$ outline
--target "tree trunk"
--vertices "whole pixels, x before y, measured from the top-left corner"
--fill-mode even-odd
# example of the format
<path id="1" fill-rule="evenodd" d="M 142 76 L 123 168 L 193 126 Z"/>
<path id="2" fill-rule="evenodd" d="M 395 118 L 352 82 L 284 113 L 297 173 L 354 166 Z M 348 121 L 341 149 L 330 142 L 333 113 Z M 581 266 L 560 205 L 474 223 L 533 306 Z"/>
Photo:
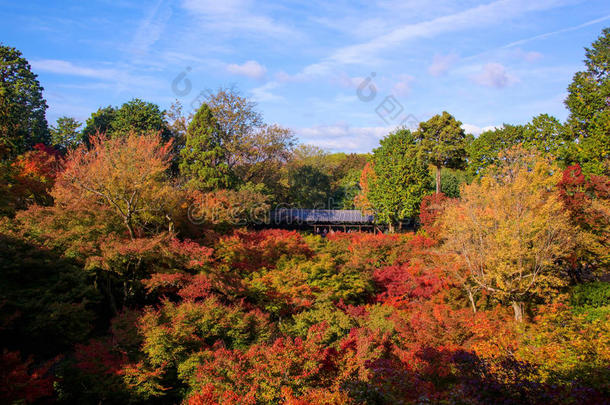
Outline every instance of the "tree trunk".
<path id="1" fill-rule="evenodd" d="M 438 195 L 441 191 L 441 168 L 440 166 L 436 166 L 436 192 Z"/>
<path id="2" fill-rule="evenodd" d="M 513 301 L 512 304 L 514 312 L 515 320 L 518 322 L 522 322 L 523 320 L 524 306 L 524 302 L 517 301 Z"/>
<path id="3" fill-rule="evenodd" d="M 133 240 L 135 239 L 135 235 L 130 219 L 126 218 L 125 217 L 124 221 L 129 233 L 130 239 Z"/>
<path id="4" fill-rule="evenodd" d="M 389 223 L 388 226 L 388 231 L 391 233 L 395 233 L 395 227 L 393 223 Z"/>
<path id="5" fill-rule="evenodd" d="M 470 303 L 474 314 L 478 313 L 477 312 L 476 304 L 475 303 L 474 296 L 471 290 L 469 289 L 467 289 L 467 291 Z"/>

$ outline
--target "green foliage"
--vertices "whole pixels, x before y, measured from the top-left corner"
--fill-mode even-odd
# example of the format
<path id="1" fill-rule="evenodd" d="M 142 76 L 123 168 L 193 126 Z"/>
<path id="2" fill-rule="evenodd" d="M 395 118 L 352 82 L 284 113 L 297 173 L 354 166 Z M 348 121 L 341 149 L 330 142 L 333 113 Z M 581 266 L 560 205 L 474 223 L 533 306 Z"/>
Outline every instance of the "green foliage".
<path id="1" fill-rule="evenodd" d="M 82 141 L 82 134 L 79 130 L 82 124 L 75 119 L 70 117 L 63 116 L 57 119 L 55 126 L 51 126 L 50 130 L 51 138 L 51 142 L 53 146 L 64 151 L 70 150 L 76 148 Z"/>
<path id="2" fill-rule="evenodd" d="M 235 181 L 234 176 L 228 166 L 226 156 L 227 152 L 224 148 L 224 142 L 220 127 L 217 123 L 208 105 L 204 103 L 194 116 L 188 127 L 186 134 L 186 143 L 181 152 L 180 174 L 187 180 L 187 187 L 197 190 L 208 191 L 231 187 Z"/>
<path id="3" fill-rule="evenodd" d="M 367 196 L 375 212 L 378 219 L 381 223 L 394 224 L 403 219 L 413 217 L 417 214 L 421 200 L 426 191 L 427 171 L 425 163 L 420 159 L 415 138 L 408 129 L 400 129 L 380 141 L 380 146 L 374 150 L 371 159 L 375 175 L 369 184 L 369 192 Z"/>
<path id="4" fill-rule="evenodd" d="M 585 313 L 588 320 L 602 320 L 610 315 L 610 283 L 598 281 L 600 282 L 588 282 L 574 286 L 571 291 L 571 304 L 577 313 Z"/>
<path id="5" fill-rule="evenodd" d="M 500 154 L 515 146 L 520 145 L 529 150 L 536 150 L 543 156 L 565 159 L 565 155 L 570 147 L 570 132 L 556 118 L 544 113 L 532 118 L 531 122 L 524 125 L 513 125 L 505 124 L 501 127 L 484 132 L 468 144 L 467 148 L 469 159 L 468 171 L 470 176 L 480 176 L 488 166 L 500 164 Z"/>
<path id="6" fill-rule="evenodd" d="M 598 308 L 604 306 L 610 305 L 610 283 L 606 282 L 590 282 L 577 285 L 572 289 L 571 302 L 573 306 L 582 307 L 591 307 Z"/>
<path id="7" fill-rule="evenodd" d="M 167 141 L 171 138 L 171 133 L 168 128 L 165 119 L 164 112 L 155 104 L 135 98 L 123 104 L 121 107 L 114 107 L 110 106 L 99 109 L 86 120 L 86 124 L 83 130 L 83 138 L 86 144 L 89 145 L 89 138 L 99 133 L 105 134 L 111 137 L 123 137 L 130 133 L 134 133 L 138 135 L 156 133 L 160 135 L 163 141 Z"/>
<path id="8" fill-rule="evenodd" d="M 76 264 L 43 247 L 31 244 L 14 236 L 0 234 L 0 322 L 2 326 L 0 334 L 3 345 L 15 347 L 29 354 L 50 357 L 70 348 L 73 344 L 83 341 L 90 333 L 95 317 L 93 310 L 100 298 L 87 277 Z"/>
<path id="9" fill-rule="evenodd" d="M 330 191 L 330 177 L 315 166 L 306 165 L 299 166 L 289 171 L 288 184 L 288 200 L 297 207 L 316 208 L 325 210 L 328 206 Z"/>
<path id="10" fill-rule="evenodd" d="M 323 323 L 327 326 L 323 332 L 323 342 L 327 345 L 332 345 L 348 335 L 349 331 L 353 328 L 357 326 L 356 320 L 332 303 L 327 302 L 314 305 L 313 308 L 300 312 L 292 317 L 293 322 L 289 324 L 282 324 L 281 330 L 284 333 L 294 336 L 306 337 L 310 328 L 317 324 Z"/>
<path id="11" fill-rule="evenodd" d="M 42 94 L 43 89 L 40 85 L 28 62 L 17 49 L 0 44 L 0 158 L 14 157 L 31 149 L 38 143 L 48 143 L 49 135 L 45 114 L 47 106 Z"/>
<path id="12" fill-rule="evenodd" d="M 462 123 L 449 114 L 445 110 L 441 115 L 437 115 L 425 122 L 420 123 L 418 130 L 415 134 L 416 138 L 419 143 L 419 151 L 424 161 L 432 165 L 436 168 L 436 193 L 441 192 L 441 168 L 462 169 L 466 164 L 466 152 L 465 148 L 467 139 L 464 131 L 461 127 Z"/>
<path id="13" fill-rule="evenodd" d="M 568 96 L 564 102 L 570 111 L 568 124 L 578 142 L 573 144 L 569 152 L 571 160 L 580 164 L 586 172 L 591 173 L 602 174 L 608 170 L 608 160 L 610 155 L 610 107 L 607 100 L 610 96 L 610 28 L 605 28 L 599 38 L 592 44 L 590 48 L 586 48 L 585 59 L 586 71 L 576 72 L 568 89 Z"/>
<path id="14" fill-rule="evenodd" d="M 112 124 L 115 118 L 116 110 L 113 106 L 107 106 L 109 107 L 100 108 L 89 117 L 86 121 L 85 126 L 83 129 L 83 140 L 85 144 L 89 145 L 89 139 L 99 133 L 105 134 L 112 132 Z"/>

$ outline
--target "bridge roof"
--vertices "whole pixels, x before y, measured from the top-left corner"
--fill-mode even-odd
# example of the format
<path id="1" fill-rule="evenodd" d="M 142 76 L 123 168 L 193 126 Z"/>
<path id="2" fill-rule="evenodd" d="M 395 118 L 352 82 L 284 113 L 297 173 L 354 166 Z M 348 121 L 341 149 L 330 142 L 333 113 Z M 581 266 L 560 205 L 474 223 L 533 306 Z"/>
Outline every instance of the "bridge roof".
<path id="1" fill-rule="evenodd" d="M 271 221 L 278 223 L 291 223 L 296 224 L 300 223 L 309 224 L 321 223 L 336 224 L 371 224 L 375 221 L 373 215 L 363 215 L 361 211 L 357 210 L 335 210 L 313 209 L 298 209 L 294 208 L 290 209 L 277 209 L 271 213 Z"/>

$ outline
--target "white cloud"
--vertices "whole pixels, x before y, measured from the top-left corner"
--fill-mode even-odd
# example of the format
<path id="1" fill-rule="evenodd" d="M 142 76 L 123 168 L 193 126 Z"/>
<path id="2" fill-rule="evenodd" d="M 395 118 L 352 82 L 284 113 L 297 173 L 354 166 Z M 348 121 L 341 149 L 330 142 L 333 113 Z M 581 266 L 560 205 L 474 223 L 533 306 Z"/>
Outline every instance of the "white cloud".
<path id="1" fill-rule="evenodd" d="M 151 8 L 148 14 L 141 22 L 132 40 L 130 51 L 137 56 L 141 56 L 146 54 L 151 46 L 160 39 L 165 29 L 167 23 L 172 14 L 172 10 L 169 3 L 165 2 L 162 0 L 158 0 L 156 4 Z"/>
<path id="2" fill-rule="evenodd" d="M 464 123 L 462 127 L 466 133 L 471 134 L 475 136 L 477 136 L 486 131 L 492 130 L 494 129 L 501 128 L 501 126 L 490 125 L 490 126 L 481 127 L 471 124 Z"/>
<path id="3" fill-rule="evenodd" d="M 503 65 L 498 63 L 489 63 L 484 65 L 480 73 L 471 78 L 477 83 L 484 86 L 496 88 L 503 88 L 518 81 L 516 77 L 508 73 Z"/>
<path id="4" fill-rule="evenodd" d="M 216 32 L 223 32 L 232 34 L 238 31 L 242 31 L 276 37 L 296 34 L 293 29 L 265 15 L 252 11 L 253 7 L 262 8 L 261 4 L 255 5 L 251 1 L 245 0 L 182 0 L 182 7 L 191 13 L 201 20 L 205 28 L 210 29 Z"/>
<path id="5" fill-rule="evenodd" d="M 115 69 L 85 67 L 76 65 L 71 62 L 61 60 L 49 59 L 42 60 L 35 60 L 30 63 L 35 71 L 42 71 L 51 73 L 85 77 L 108 80 L 114 80 L 120 76 L 124 76 L 124 73 Z"/>
<path id="6" fill-rule="evenodd" d="M 562 4 L 564 0 L 542 0 L 534 2 L 530 0 L 498 0 L 491 3 L 478 6 L 456 13 L 417 23 L 405 25 L 392 30 L 386 34 L 378 36 L 367 42 L 345 47 L 338 50 L 330 57 L 328 61 L 343 64 L 350 64 L 369 63 L 377 53 L 385 49 L 395 48 L 405 42 L 417 38 L 433 37 L 440 34 L 468 29 L 474 26 L 491 25 L 529 12 L 550 9 Z"/>
<path id="7" fill-rule="evenodd" d="M 249 60 L 241 65 L 237 64 L 231 64 L 227 65 L 227 70 L 231 73 L 257 79 L 262 79 L 265 75 L 267 70 L 264 66 L 253 60 Z"/>
<path id="8" fill-rule="evenodd" d="M 406 96 L 410 93 L 411 89 L 411 83 L 416 79 L 412 76 L 408 75 L 399 75 L 399 81 L 395 83 L 392 88 L 392 92 L 395 96 L 402 97 Z"/>
<path id="9" fill-rule="evenodd" d="M 372 127 L 353 127 L 347 124 L 335 124 L 333 125 L 321 125 L 303 128 L 296 130 L 297 135 L 301 141 L 315 145 L 327 149 L 340 151 L 363 152 L 369 152 L 374 148 L 378 146 L 380 140 L 396 128 L 380 126 Z"/>
<path id="10" fill-rule="evenodd" d="M 275 94 L 272 91 L 270 91 L 280 86 L 278 82 L 271 81 L 267 83 L 262 86 L 249 90 L 252 94 L 255 101 L 259 102 L 263 102 L 283 100 L 283 97 Z"/>
<path id="11" fill-rule="evenodd" d="M 439 54 L 435 54 L 432 63 L 428 68 L 429 74 L 433 76 L 440 76 L 446 73 L 449 69 L 458 59 L 458 55 L 454 53 L 450 53 L 446 55 Z"/>

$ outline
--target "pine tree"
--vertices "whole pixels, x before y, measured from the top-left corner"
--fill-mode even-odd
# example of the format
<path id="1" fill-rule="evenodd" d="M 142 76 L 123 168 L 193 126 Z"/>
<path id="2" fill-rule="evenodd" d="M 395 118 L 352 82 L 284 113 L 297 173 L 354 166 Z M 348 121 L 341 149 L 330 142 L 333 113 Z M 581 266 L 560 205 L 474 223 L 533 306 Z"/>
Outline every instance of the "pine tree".
<path id="1" fill-rule="evenodd" d="M 35 144 L 40 143 L 49 144 L 49 133 L 45 116 L 47 106 L 42 94 L 43 89 L 32 71 L 28 62 L 17 49 L 0 44 L 0 153 L 12 157 L 32 149 Z"/>
<path id="2" fill-rule="evenodd" d="M 189 188 L 205 191 L 227 188 L 234 184 L 233 175 L 226 162 L 226 151 L 223 146 L 223 139 L 222 132 L 209 106 L 204 103 L 199 109 L 188 126 L 185 146 L 181 152 L 182 161 L 179 166 L 181 175 L 186 179 Z"/>

